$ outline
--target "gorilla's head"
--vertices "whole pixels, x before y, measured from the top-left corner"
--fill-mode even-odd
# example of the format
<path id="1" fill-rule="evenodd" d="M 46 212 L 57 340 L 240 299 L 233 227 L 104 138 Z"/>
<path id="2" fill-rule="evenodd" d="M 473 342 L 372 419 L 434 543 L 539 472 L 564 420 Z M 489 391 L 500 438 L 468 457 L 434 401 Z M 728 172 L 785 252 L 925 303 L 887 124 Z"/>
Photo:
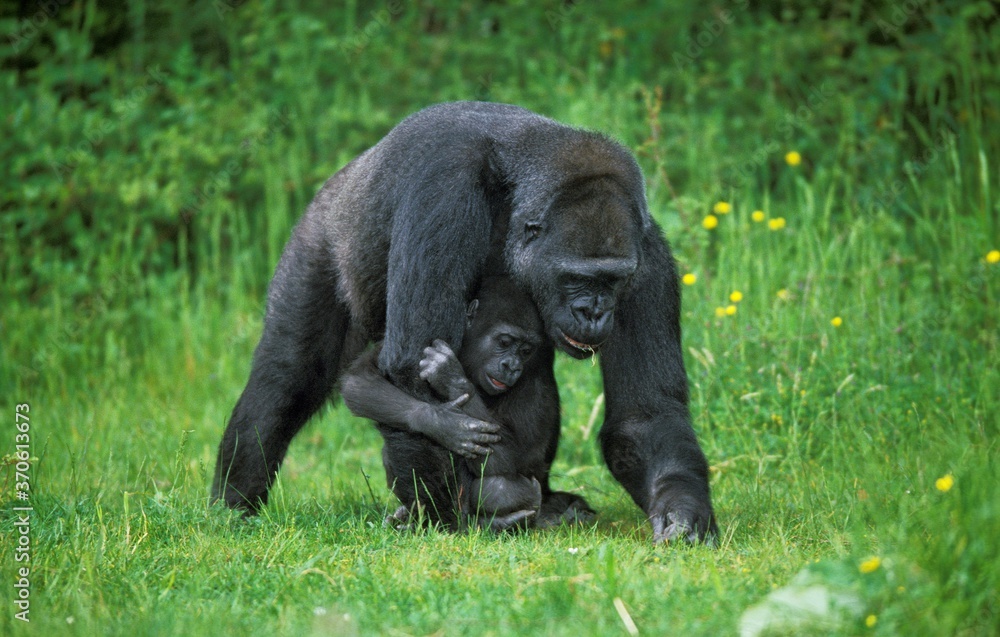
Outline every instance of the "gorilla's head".
<path id="1" fill-rule="evenodd" d="M 507 263 L 515 279 L 529 292 L 541 315 L 548 335 L 559 349 L 578 359 L 589 357 L 610 337 L 613 329 L 616 304 L 639 265 L 642 216 L 629 192 L 618 180 L 608 176 L 599 176 L 564 185 L 541 214 L 525 216 L 519 225 L 517 217 L 511 219 L 506 250 Z"/>

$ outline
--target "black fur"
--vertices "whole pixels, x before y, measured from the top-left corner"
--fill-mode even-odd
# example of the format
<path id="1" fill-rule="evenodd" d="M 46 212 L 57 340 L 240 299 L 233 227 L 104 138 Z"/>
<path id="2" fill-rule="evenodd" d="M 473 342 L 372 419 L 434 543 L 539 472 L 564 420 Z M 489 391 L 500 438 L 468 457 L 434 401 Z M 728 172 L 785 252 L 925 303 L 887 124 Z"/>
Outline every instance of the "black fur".
<path id="1" fill-rule="evenodd" d="M 457 356 L 443 340 L 425 349 L 419 372 L 439 398 L 460 409 L 473 418 L 497 424 L 499 437 L 490 442 L 490 454 L 458 458 L 444 452 L 441 446 L 419 432 L 426 428 L 425 420 L 442 407 L 413 398 L 389 382 L 376 368 L 377 349 L 365 354 L 345 373 L 342 382 L 342 397 L 355 414 L 376 420 L 385 440 L 383 455 L 387 482 L 405 507 L 394 515 L 401 522 L 420 509 L 428 521 L 441 522 L 453 527 L 470 519 L 499 531 L 537 523 L 542 526 L 589 517 L 593 512 L 581 497 L 550 490 L 549 472 L 558 444 L 560 423 L 558 390 L 552 369 L 554 350 L 542 333 L 543 325 L 530 299 L 507 277 L 491 277 L 484 282 L 471 305 L 462 347 Z"/>
<path id="2" fill-rule="evenodd" d="M 262 505 L 291 438 L 332 392 L 344 362 L 351 363 L 362 344 L 384 338 L 378 367 L 398 386 L 418 397 L 429 398 L 417 374 L 423 348 L 438 338 L 460 347 L 466 303 L 479 280 L 490 274 L 509 274 L 530 294 L 556 347 L 579 359 L 600 351 L 607 404 L 600 442 L 611 471 L 650 518 L 656 541 L 678 536 L 698 540 L 716 532 L 707 479 L 707 464 L 690 424 L 679 325 L 680 300 L 675 266 L 663 236 L 647 211 L 641 172 L 628 151 L 600 134 L 573 129 L 515 106 L 465 102 L 436 105 L 407 118 L 382 140 L 332 177 L 317 195 L 293 233 L 271 285 L 265 327 L 246 389 L 236 406 L 220 447 L 213 494 L 231 506 L 255 510 Z M 457 416 L 442 424 L 442 431 L 465 426 Z"/>

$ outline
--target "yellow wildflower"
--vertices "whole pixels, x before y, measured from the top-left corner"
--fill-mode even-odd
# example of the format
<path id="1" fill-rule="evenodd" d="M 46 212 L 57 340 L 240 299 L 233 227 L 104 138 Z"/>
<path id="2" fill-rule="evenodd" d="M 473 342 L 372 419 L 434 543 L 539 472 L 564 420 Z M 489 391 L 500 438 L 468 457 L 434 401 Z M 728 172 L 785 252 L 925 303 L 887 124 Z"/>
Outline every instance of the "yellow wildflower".
<path id="1" fill-rule="evenodd" d="M 713 207 L 713 213 L 722 215 L 727 214 L 732 211 L 732 206 L 728 202 L 722 201 L 718 201 Z"/>
<path id="2" fill-rule="evenodd" d="M 715 309 L 715 313 L 716 317 L 724 317 L 726 314 L 726 308 L 722 307 L 718 307 Z"/>
<path id="3" fill-rule="evenodd" d="M 685 273 L 682 278 L 682 282 L 686 285 L 693 285 L 697 280 L 697 276 L 692 273 Z"/>
<path id="4" fill-rule="evenodd" d="M 759 223 L 764 221 L 765 217 L 765 213 L 761 210 L 754 210 L 751 215 L 752 220 Z"/>
<path id="5" fill-rule="evenodd" d="M 732 292 L 729 297 L 731 302 L 738 303 L 742 300 L 743 296 L 741 292 L 737 290 Z"/>
<path id="6" fill-rule="evenodd" d="M 795 151 L 791 151 L 785 154 L 785 159 L 786 163 L 790 166 L 798 166 L 801 162 L 801 156 L 799 152 Z"/>
<path id="7" fill-rule="evenodd" d="M 942 492 L 946 492 L 950 490 L 953 486 L 955 481 L 953 476 L 950 474 L 946 474 L 946 475 L 936 480 L 935 485 L 938 490 Z"/>
<path id="8" fill-rule="evenodd" d="M 877 617 L 874 615 L 868 615 L 865 620 L 865 625 L 869 628 L 874 627 L 877 622 Z"/>
<path id="9" fill-rule="evenodd" d="M 873 556 L 861 562 L 859 569 L 861 573 L 866 574 L 876 571 L 881 566 L 881 559 L 877 556 Z"/>
<path id="10" fill-rule="evenodd" d="M 782 288 L 777 291 L 776 295 L 779 300 L 788 300 L 790 296 L 789 290 Z"/>
<path id="11" fill-rule="evenodd" d="M 782 217 L 776 217 L 768 221 L 768 228 L 774 231 L 782 229 L 785 227 L 786 223 L 785 219 Z"/>
<path id="12" fill-rule="evenodd" d="M 986 261 L 991 264 L 995 264 L 1000 263 L 1000 250 L 992 250 L 987 253 L 986 257 Z"/>
<path id="13" fill-rule="evenodd" d="M 835 316 L 835 317 L 831 319 L 831 325 L 834 327 L 840 327 L 843 323 L 843 319 L 839 316 Z"/>
<path id="14" fill-rule="evenodd" d="M 734 305 L 728 305 L 725 309 L 725 314 L 730 316 L 735 315 L 737 311 L 737 307 Z"/>
<path id="15" fill-rule="evenodd" d="M 717 227 L 718 223 L 718 219 L 715 215 L 709 214 L 704 219 L 702 223 L 703 227 L 708 230 L 711 230 Z"/>

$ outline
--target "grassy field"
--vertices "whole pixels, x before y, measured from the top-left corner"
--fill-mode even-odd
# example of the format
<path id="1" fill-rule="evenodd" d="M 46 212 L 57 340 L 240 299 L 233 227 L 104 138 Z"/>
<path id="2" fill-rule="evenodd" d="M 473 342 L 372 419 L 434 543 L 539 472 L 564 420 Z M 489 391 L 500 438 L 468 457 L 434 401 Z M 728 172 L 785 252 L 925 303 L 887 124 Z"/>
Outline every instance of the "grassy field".
<path id="1" fill-rule="evenodd" d="M 170 13 L 134 2 L 118 11 L 85 1 L 0 11 L 0 77 L 7 107 L 0 123 L 0 302 L 0 393 L 6 421 L 0 433 L 0 633 L 13 635 L 388 634 L 737 634 L 742 613 L 805 572 L 814 591 L 851 599 L 842 621 L 787 629 L 787 634 L 986 636 L 1000 633 L 1000 365 L 1000 111 L 1000 27 L 991 4 L 728 2 L 703 9 L 512 3 L 364 4 L 207 3 Z M 291 227 L 323 180 L 412 111 L 438 101 L 475 98 L 517 103 L 565 122 L 607 132 L 634 150 L 645 172 L 651 209 L 665 230 L 685 276 L 683 326 L 695 426 L 712 467 L 712 489 L 722 535 L 718 548 L 652 545 L 645 518 L 604 468 L 595 439 L 602 419 L 600 368 L 559 358 L 563 432 L 554 486 L 581 493 L 600 511 L 596 524 L 511 536 L 392 531 L 381 524 L 396 502 L 385 487 L 376 431 L 335 403 L 295 439 L 268 509 L 250 522 L 207 503 L 215 449 L 245 379 L 260 330 L 266 284 Z M 30 624 L 15 618 L 26 595 Z"/>

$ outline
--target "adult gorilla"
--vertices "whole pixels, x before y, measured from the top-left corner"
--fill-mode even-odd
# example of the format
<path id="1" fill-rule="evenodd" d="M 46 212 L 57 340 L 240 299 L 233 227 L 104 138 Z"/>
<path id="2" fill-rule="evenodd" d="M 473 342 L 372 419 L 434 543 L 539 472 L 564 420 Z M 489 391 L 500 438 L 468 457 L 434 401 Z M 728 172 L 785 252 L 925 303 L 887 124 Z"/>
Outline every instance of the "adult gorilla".
<path id="1" fill-rule="evenodd" d="M 717 534 L 707 480 L 707 464 L 689 421 L 687 382 L 680 342 L 680 297 L 672 255 L 646 205 L 642 175 L 629 151 L 600 134 L 573 129 L 515 106 L 472 102 L 439 104 L 412 115 L 327 181 L 294 230 L 271 281 L 264 330 L 246 388 L 236 405 L 220 445 L 212 497 L 253 513 L 263 504 L 292 438 L 333 392 L 340 375 L 370 341 L 384 340 L 378 366 L 394 384 L 423 399 L 431 399 L 417 372 L 424 348 L 437 338 L 461 347 L 466 305 L 477 282 L 487 275 L 509 274 L 530 294 L 556 347 L 579 360 L 600 352 L 606 403 L 600 442 L 609 469 L 651 520 L 654 542 L 681 536 L 693 541 Z M 440 428 L 424 433 L 447 449 L 468 457 L 483 453 L 497 426 L 470 418 L 457 410 L 443 412 Z"/>

